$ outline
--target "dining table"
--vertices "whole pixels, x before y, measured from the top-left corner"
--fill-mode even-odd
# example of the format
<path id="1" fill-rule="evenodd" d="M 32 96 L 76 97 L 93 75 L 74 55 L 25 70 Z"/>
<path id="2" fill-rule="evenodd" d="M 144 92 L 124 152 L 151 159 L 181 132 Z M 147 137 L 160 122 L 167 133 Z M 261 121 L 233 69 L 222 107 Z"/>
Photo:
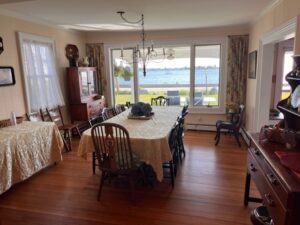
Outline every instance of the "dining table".
<path id="1" fill-rule="evenodd" d="M 149 118 L 142 118 L 129 117 L 130 109 L 127 110 L 103 122 L 115 123 L 121 125 L 126 128 L 129 133 L 132 151 L 139 159 L 152 167 L 156 175 L 158 181 L 162 181 L 163 177 L 163 169 L 162 164 L 171 160 L 172 158 L 168 140 L 170 132 L 181 112 L 182 108 L 178 106 L 152 106 L 153 115 Z M 88 152 L 93 152 L 94 148 L 91 133 L 91 127 L 82 134 L 78 149 L 78 155 L 83 158 L 87 159 Z"/>
<path id="2" fill-rule="evenodd" d="M 31 122 L 25 121 L 20 124 L 5 127 L 0 129 L 0 194 L 1 194 L 8 190 L 12 185 L 25 180 L 41 170 L 62 160 L 63 141 L 59 131 L 55 123 L 51 122 Z"/>

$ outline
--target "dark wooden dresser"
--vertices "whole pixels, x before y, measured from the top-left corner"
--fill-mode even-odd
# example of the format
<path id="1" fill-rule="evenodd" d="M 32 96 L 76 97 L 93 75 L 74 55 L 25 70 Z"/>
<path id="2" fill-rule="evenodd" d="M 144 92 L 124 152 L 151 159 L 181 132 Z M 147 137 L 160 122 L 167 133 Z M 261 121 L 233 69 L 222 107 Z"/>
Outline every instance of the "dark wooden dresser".
<path id="1" fill-rule="evenodd" d="M 105 105 L 105 99 L 99 95 L 97 87 L 97 76 L 95 67 L 71 67 L 67 69 L 67 85 L 69 100 L 71 118 L 72 124 L 76 121 L 88 121 L 94 117 L 100 114 Z"/>
<path id="2" fill-rule="evenodd" d="M 290 170 L 281 164 L 279 159 L 275 152 L 278 151 L 288 151 L 283 144 L 277 144 L 268 142 L 260 143 L 259 141 L 258 134 L 251 135 L 251 143 L 248 149 L 247 169 L 244 204 L 247 205 L 249 201 L 259 202 L 260 200 L 249 196 L 250 179 L 253 179 L 262 197 L 262 203 L 266 206 L 275 225 L 300 225 L 300 179 Z"/>

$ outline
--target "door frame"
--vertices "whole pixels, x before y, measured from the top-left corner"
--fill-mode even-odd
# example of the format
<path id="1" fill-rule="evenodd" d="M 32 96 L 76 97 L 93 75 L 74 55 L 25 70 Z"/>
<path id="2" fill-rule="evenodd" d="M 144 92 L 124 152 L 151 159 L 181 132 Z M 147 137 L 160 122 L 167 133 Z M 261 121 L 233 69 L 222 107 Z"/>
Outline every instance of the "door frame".
<path id="1" fill-rule="evenodd" d="M 269 112 L 271 101 L 271 93 L 273 69 L 274 59 L 274 48 L 276 43 L 295 37 L 296 30 L 297 24 L 297 17 L 295 17 L 263 36 L 259 41 L 258 58 L 257 75 L 256 102 L 256 106 L 254 110 L 254 121 L 253 126 L 251 130 L 254 132 L 258 132 L 262 126 L 269 123 Z"/>

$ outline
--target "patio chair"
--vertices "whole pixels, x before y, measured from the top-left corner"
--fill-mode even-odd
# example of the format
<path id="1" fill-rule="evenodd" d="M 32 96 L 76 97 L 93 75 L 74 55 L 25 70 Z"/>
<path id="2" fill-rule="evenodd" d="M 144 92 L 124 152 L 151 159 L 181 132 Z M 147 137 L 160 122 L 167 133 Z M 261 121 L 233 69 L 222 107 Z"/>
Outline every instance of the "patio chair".
<path id="1" fill-rule="evenodd" d="M 199 106 L 203 105 L 203 98 L 204 100 L 202 92 L 195 92 L 194 95 L 194 104 L 195 106 Z"/>
<path id="2" fill-rule="evenodd" d="M 169 105 L 180 105 L 180 98 L 179 91 L 177 90 L 168 90 L 167 93 L 167 97 L 169 100 Z"/>
<path id="3" fill-rule="evenodd" d="M 152 98 L 151 101 L 151 105 L 162 106 L 168 106 L 169 104 L 169 98 L 167 98 L 163 96 L 159 96 L 155 98 Z"/>

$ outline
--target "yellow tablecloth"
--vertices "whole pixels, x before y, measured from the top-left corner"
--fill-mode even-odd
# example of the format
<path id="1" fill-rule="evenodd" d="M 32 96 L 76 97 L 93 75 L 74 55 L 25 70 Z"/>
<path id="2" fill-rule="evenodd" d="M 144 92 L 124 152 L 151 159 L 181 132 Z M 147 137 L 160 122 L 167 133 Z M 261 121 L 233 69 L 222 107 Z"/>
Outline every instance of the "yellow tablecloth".
<path id="1" fill-rule="evenodd" d="M 149 120 L 144 120 L 128 119 L 127 116 L 130 111 L 126 111 L 106 121 L 109 122 L 116 123 L 125 127 L 129 132 L 132 150 L 141 160 L 152 166 L 157 176 L 157 178 L 160 182 L 163 178 L 163 174 L 162 163 L 171 160 L 171 155 L 170 150 L 168 142 L 169 133 L 174 124 L 182 109 L 181 107 L 175 107 L 170 106 L 166 107 L 153 107 L 154 116 Z M 87 152 L 91 152 L 94 148 L 91 136 L 91 129 L 87 129 L 83 134 L 80 141 L 78 150 L 78 154 L 80 157 L 87 158 Z"/>
<path id="2" fill-rule="evenodd" d="M 62 158 L 61 150 L 63 149 L 63 142 L 57 126 L 53 123 L 49 122 L 24 122 L 15 126 L 6 127 L 0 129 L 0 194 L 9 189 L 12 185 L 28 178 L 42 169 L 56 162 L 60 162 Z"/>

